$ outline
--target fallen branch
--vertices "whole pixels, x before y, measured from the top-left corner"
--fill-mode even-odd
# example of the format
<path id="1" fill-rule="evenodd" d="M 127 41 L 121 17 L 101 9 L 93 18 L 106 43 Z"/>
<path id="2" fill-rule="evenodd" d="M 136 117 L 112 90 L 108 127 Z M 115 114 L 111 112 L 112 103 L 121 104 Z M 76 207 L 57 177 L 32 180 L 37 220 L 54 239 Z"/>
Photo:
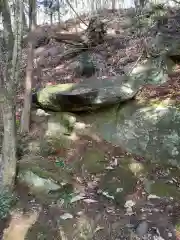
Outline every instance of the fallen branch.
<path id="1" fill-rule="evenodd" d="M 72 5 L 69 1 L 70 0 L 66 0 L 67 3 L 76 15 L 78 19 L 88 27 L 88 26 L 85 22 L 85 21 L 81 19 L 77 12 L 75 10 Z"/>
<path id="2" fill-rule="evenodd" d="M 64 34 L 64 33 L 57 32 L 50 37 L 54 38 L 54 39 L 59 42 L 66 41 L 71 41 L 75 42 L 82 43 L 84 42 L 83 35 L 81 35 L 69 33 L 65 34 L 67 33 Z"/>
<path id="3" fill-rule="evenodd" d="M 52 66 L 57 66 L 63 62 L 63 61 L 68 60 L 72 58 L 77 56 L 78 55 L 82 52 L 86 51 L 88 49 L 86 48 L 74 48 L 76 49 L 72 49 L 68 50 L 64 53 L 58 56 L 60 57 L 56 58 L 55 62 L 51 61 L 50 64 L 54 65 Z"/>
<path id="4" fill-rule="evenodd" d="M 105 34 L 104 23 L 103 23 L 97 18 L 92 18 L 89 23 L 88 27 L 85 31 L 80 34 L 77 34 L 65 32 L 65 33 L 61 32 L 61 29 L 63 30 L 63 28 L 60 29 L 58 28 L 52 28 L 48 26 L 40 27 L 38 27 L 24 38 L 23 43 L 25 46 L 27 41 L 32 43 L 33 44 L 33 48 L 37 48 L 43 45 L 45 45 L 49 43 L 50 39 L 54 39 L 59 42 L 65 41 L 69 41 L 77 43 L 81 43 L 83 46 L 87 46 L 91 47 L 92 46 L 96 46 L 101 43 L 105 40 Z"/>

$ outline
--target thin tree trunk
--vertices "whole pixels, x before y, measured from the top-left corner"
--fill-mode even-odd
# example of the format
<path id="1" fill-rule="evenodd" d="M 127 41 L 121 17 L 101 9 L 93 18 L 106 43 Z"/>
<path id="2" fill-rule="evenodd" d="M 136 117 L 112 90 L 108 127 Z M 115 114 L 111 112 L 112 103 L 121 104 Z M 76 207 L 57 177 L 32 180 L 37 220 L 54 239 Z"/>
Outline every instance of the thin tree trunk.
<path id="1" fill-rule="evenodd" d="M 28 59 L 26 72 L 25 89 L 24 100 L 24 104 L 21 119 L 21 124 L 20 129 L 21 133 L 24 133 L 29 132 L 30 126 L 30 116 L 32 97 L 32 87 L 33 69 L 33 60 L 34 56 L 33 45 L 31 41 L 29 41 L 28 46 Z M 36 25 L 36 17 L 35 15 L 36 11 L 35 0 L 29 0 L 29 22 L 30 26 L 29 27 L 32 32 L 35 29 Z"/>
<path id="2" fill-rule="evenodd" d="M 26 15 L 24 10 L 25 8 L 23 3 L 23 16 L 22 17 L 23 21 L 22 19 L 23 25 L 23 32 L 26 33 L 28 32 L 28 26 L 26 18 Z"/>
<path id="3" fill-rule="evenodd" d="M 29 0 L 29 30 L 31 31 L 35 29 L 37 25 L 36 12 L 36 0 Z"/>
<path id="4" fill-rule="evenodd" d="M 13 43 L 14 45 L 13 37 L 13 33 L 11 21 L 10 10 L 8 3 L 9 2 L 5 0 L 1 0 L 2 12 L 3 21 L 3 25 L 5 32 L 4 30 L 5 35 L 5 39 L 8 40 L 8 47 L 9 49 L 13 49 Z M 10 55 L 10 59 L 12 56 L 12 52 L 8 51 L 11 56 Z"/>
<path id="5" fill-rule="evenodd" d="M 52 26 L 53 22 L 53 13 L 51 9 L 50 11 L 50 23 Z"/>
<path id="6" fill-rule="evenodd" d="M 30 112 L 31 108 L 32 92 L 32 86 L 33 68 L 33 47 L 32 43 L 29 43 L 28 52 L 28 59 L 26 73 L 25 90 L 24 100 L 24 104 L 21 119 L 21 130 L 20 128 L 21 133 L 29 132 L 30 124 Z"/>
<path id="7" fill-rule="evenodd" d="M 60 8 L 60 0 L 58 0 L 58 20 L 59 24 L 61 21 Z"/>
<path id="8" fill-rule="evenodd" d="M 112 10 L 115 11 L 116 7 L 116 0 L 112 0 Z"/>

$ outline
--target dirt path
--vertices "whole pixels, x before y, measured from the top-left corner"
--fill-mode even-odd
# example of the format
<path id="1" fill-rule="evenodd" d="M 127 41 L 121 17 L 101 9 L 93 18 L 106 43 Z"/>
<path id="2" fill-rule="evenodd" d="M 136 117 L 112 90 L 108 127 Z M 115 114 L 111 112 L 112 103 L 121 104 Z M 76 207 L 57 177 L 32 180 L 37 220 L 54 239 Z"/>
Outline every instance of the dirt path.
<path id="1" fill-rule="evenodd" d="M 74 144 L 66 152 L 57 150 L 55 154 L 49 155 L 47 159 L 41 160 L 57 163 L 57 159 L 61 160 L 65 158 L 64 165 L 58 163 L 59 168 L 71 167 L 73 174 L 73 189 L 65 189 L 60 193 L 54 193 L 53 197 L 49 196 L 46 199 L 29 194 L 29 190 L 21 185 L 18 185 L 16 190 L 18 197 L 18 201 L 16 206 L 12 213 L 12 217 L 9 223 L 9 227 L 5 230 L 3 240 L 15 239 L 18 240 L 26 239 L 30 240 L 39 239 L 54 239 L 73 240 L 86 239 L 103 240 L 138 239 L 137 233 L 141 235 L 145 233 L 153 235 L 155 227 L 159 231 L 161 236 L 165 239 L 175 239 L 174 232 L 174 226 L 178 221 L 180 210 L 179 204 L 175 201 L 162 198 L 148 199 L 148 195 L 145 191 L 139 178 L 133 177 L 131 172 L 126 168 L 126 159 L 133 157 L 118 147 L 110 145 L 104 141 L 100 142 L 93 140 L 88 137 L 84 137 Z M 143 163 L 143 159 L 135 157 L 139 161 Z M 153 176 L 159 173 L 152 171 Z M 146 227 L 142 225 L 144 220 Z M 124 208 L 125 202 L 127 206 Z"/>

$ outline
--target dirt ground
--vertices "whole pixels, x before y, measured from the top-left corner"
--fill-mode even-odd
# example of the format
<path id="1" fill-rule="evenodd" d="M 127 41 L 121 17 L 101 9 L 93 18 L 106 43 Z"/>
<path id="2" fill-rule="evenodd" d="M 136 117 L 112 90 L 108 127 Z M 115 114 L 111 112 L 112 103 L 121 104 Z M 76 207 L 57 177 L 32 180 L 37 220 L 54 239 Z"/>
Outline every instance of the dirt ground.
<path id="1" fill-rule="evenodd" d="M 71 196 L 71 190 L 66 189 L 54 198 L 48 195 L 46 199 L 41 196 L 35 196 L 30 193 L 28 188 L 20 184 L 16 186 L 16 192 L 18 200 L 12 211 L 11 216 L 7 223 L 1 223 L 1 226 L 6 224 L 6 228 L 2 239 L 27 239 L 31 240 L 38 239 L 103 239 L 103 240 L 114 239 L 139 239 L 137 236 L 137 227 L 145 218 L 148 224 L 148 231 L 144 227 L 140 226 L 140 236 L 143 231 L 151 233 L 157 228 L 160 234 L 163 239 L 176 239 L 174 235 L 174 225 L 178 226 L 180 207 L 178 201 L 158 198 L 148 200 L 148 195 L 145 191 L 141 182 L 138 178 L 133 178 L 131 173 L 120 167 L 124 166 L 124 157 L 133 157 L 118 147 L 110 145 L 109 143 L 96 141 L 88 137 L 84 137 L 76 143 L 71 149 L 67 149 L 66 152 L 61 149 L 57 149 L 56 154 L 48 155 L 48 161 L 55 162 L 59 159 L 66 158 L 65 166 L 73 168 L 73 189 L 86 195 L 85 200 L 81 195 L 75 196 L 73 202 Z M 135 202 L 136 206 L 131 215 L 124 206 L 124 204 L 131 201 Z M 93 161 L 95 152 L 99 151 L 105 154 L 102 162 Z M 161 170 L 157 167 L 157 172 L 154 166 L 150 175 L 154 177 L 160 177 Z M 118 194 L 115 199 L 106 191 L 106 186 L 109 191 L 114 191 Z M 122 194 L 118 187 L 120 182 L 123 186 L 126 194 Z M 137 160 L 143 163 L 144 159 L 137 156 L 132 156 Z M 87 152 L 92 151 L 93 148 L 91 159 L 87 159 Z M 59 165 L 60 169 L 63 166 Z"/>
<path id="2" fill-rule="evenodd" d="M 65 199 L 65 203 L 58 202 L 49 204 L 48 201 L 36 200 L 33 196 L 28 194 L 29 192 L 27 188 L 20 185 L 17 186 L 16 190 L 18 198 L 18 202 L 14 212 L 12 214 L 12 218 L 8 224 L 9 225 L 4 239 L 85 239 L 126 239 L 128 232 L 125 227 L 128 222 L 128 220 L 124 214 L 124 210 L 115 205 L 114 204 L 111 199 L 107 200 L 99 194 L 96 194 L 96 190 L 98 182 L 93 180 L 93 175 L 84 173 L 83 177 L 81 166 L 74 176 L 74 184 L 76 188 L 81 189 L 81 192 L 84 192 L 88 198 L 87 202 L 79 201 L 78 200 L 71 204 Z M 100 148 L 103 152 L 106 151 L 107 163 L 111 160 L 113 156 L 117 158 L 123 152 L 117 147 L 110 147 L 110 145 L 106 143 L 98 143 L 89 139 L 82 139 L 73 148 L 68 150 L 71 153 L 58 152 L 57 155 L 48 156 L 49 161 L 55 161 L 57 156 L 61 157 L 66 155 L 70 155 L 66 159 L 66 164 L 74 164 L 75 160 L 79 166 L 79 158 L 83 158 L 88 148 L 90 149 L 95 148 Z M 75 217 L 65 220 L 61 219 L 61 216 L 65 213 L 71 214 Z M 92 172 L 97 170 L 97 166 L 90 166 Z M 68 193 L 66 197 L 68 198 Z"/>

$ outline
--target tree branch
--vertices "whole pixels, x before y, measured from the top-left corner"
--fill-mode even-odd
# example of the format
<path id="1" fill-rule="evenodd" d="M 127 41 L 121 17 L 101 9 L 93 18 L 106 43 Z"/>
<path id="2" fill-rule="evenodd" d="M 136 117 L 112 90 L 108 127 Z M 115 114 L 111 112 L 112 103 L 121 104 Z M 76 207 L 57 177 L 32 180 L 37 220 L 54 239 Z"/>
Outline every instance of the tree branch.
<path id="1" fill-rule="evenodd" d="M 66 0 L 67 3 L 76 15 L 80 21 L 86 25 L 87 27 L 88 25 L 84 22 L 86 21 L 83 21 L 79 15 L 75 10 L 69 0 Z"/>

